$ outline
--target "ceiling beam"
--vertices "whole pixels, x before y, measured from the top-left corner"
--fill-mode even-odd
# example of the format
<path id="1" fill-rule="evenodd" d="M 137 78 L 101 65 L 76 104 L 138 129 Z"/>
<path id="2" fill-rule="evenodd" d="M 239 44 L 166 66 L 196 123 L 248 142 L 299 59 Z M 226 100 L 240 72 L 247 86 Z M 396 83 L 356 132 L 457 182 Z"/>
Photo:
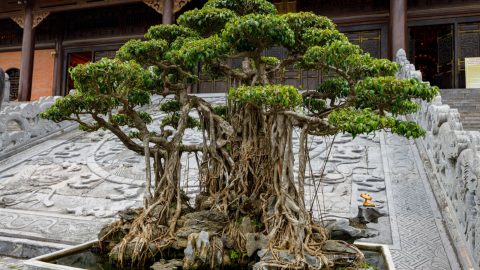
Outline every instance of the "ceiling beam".
<path id="1" fill-rule="evenodd" d="M 142 0 L 37 0 L 34 9 L 35 12 L 47 12 L 51 13 L 64 11 L 84 9 L 91 8 L 111 6 L 122 4 L 135 3 L 142 2 Z M 23 5 L 18 4 L 16 0 L 2 0 L 0 4 L 0 19 L 8 18 L 20 15 L 23 15 Z"/>

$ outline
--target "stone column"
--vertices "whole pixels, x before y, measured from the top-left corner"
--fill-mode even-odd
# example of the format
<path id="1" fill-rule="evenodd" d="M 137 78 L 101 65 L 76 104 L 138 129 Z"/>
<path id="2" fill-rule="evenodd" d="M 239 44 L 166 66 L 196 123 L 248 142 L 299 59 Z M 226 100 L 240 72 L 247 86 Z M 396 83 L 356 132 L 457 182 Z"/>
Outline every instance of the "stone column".
<path id="1" fill-rule="evenodd" d="M 1 112 L 2 104 L 4 99 L 5 89 L 5 74 L 3 70 L 3 69 L 0 68 L 0 110 Z"/>
<path id="2" fill-rule="evenodd" d="M 164 0 L 163 10 L 162 23 L 165 24 L 173 24 L 174 22 L 174 0 Z"/>
<path id="3" fill-rule="evenodd" d="M 407 46 L 407 0 L 390 0 L 390 17 L 389 46 L 390 50 L 389 55 L 392 60 L 396 60 L 394 59 L 398 50 L 402 48 L 406 50 L 408 49 Z"/>
<path id="4" fill-rule="evenodd" d="M 10 101 L 10 93 L 11 85 L 9 76 L 6 72 L 5 74 L 4 73 L 5 77 L 4 94 L 4 103 L 6 103 Z"/>
<path id="5" fill-rule="evenodd" d="M 18 101 L 30 101 L 32 88 L 33 67 L 34 57 L 34 50 L 35 44 L 33 22 L 33 0 L 27 0 L 25 6 L 25 15 L 23 33 L 22 49 L 21 60 L 21 64 L 19 84 L 19 92 Z"/>

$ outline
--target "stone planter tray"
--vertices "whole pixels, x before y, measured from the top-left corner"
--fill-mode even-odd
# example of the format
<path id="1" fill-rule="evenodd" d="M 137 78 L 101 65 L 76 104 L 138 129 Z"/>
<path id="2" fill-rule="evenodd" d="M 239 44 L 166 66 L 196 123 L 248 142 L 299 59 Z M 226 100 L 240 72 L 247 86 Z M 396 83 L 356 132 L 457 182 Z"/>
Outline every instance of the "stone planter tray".
<path id="1" fill-rule="evenodd" d="M 25 261 L 24 264 L 28 270 L 79 270 L 83 268 L 80 268 L 67 266 L 51 263 L 52 261 L 87 250 L 94 245 L 97 241 L 95 240 L 79 245 L 64 249 L 59 251 L 44 255 Z M 367 243 L 361 243 L 359 242 L 354 244 L 362 250 L 380 252 L 383 256 L 385 264 L 385 270 L 395 270 L 391 254 L 388 246 L 386 245 Z"/>

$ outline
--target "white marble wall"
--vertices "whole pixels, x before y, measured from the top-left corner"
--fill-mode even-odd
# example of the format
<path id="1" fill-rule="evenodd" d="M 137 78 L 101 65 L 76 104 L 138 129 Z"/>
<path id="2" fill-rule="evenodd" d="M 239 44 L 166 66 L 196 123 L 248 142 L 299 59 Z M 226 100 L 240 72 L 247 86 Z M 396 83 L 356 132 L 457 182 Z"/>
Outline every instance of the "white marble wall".
<path id="1" fill-rule="evenodd" d="M 59 97 L 43 97 L 37 101 L 25 103 L 20 103 L 16 105 L 6 106 L 0 112 L 0 156 L 1 156 L 8 152 L 16 149 L 43 137 L 73 125 L 73 123 L 68 122 L 56 123 L 40 118 L 39 114 L 54 104 L 55 100 Z"/>
<path id="2" fill-rule="evenodd" d="M 440 184 L 440 188 L 432 187 L 440 203 L 442 208 L 452 207 L 453 214 L 457 228 L 448 228 L 457 230 L 457 232 L 450 232 L 454 242 L 463 242 L 473 258 L 475 267 L 480 267 L 480 142 L 480 131 L 467 131 L 463 129 L 458 110 L 442 103 L 440 94 L 431 102 L 420 101 L 421 109 L 410 118 L 419 123 L 426 131 L 426 136 L 418 141 L 424 150 L 431 165 L 432 173 Z M 397 61 L 401 66 L 401 71 L 397 76 L 403 78 L 418 78 L 418 74 L 409 62 L 402 58 L 402 51 L 397 52 Z M 446 198 L 444 202 L 440 199 L 444 194 Z"/>

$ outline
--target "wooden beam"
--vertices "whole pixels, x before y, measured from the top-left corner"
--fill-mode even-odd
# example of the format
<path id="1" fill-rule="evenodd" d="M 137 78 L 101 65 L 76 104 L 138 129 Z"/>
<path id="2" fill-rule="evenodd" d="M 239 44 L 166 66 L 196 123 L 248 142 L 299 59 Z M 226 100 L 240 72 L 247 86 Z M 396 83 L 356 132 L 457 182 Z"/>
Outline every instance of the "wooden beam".
<path id="1" fill-rule="evenodd" d="M 480 4 L 471 4 L 469 5 L 459 5 L 448 7 L 438 7 L 426 9 L 408 10 L 408 17 L 410 21 L 418 20 L 431 19 L 449 18 L 454 17 L 461 17 L 480 16 Z"/>
<path id="2" fill-rule="evenodd" d="M 365 15 L 366 14 L 355 16 L 343 16 L 333 17 L 331 18 L 337 25 L 342 26 L 365 25 L 366 24 L 376 24 L 387 23 L 389 20 L 389 13 L 377 13 L 373 14 L 369 14 Z"/>
<path id="3" fill-rule="evenodd" d="M 142 0 L 101 0 L 93 2 L 89 1 L 79 0 L 62 1 L 52 0 L 45 1 L 37 0 L 38 2 L 34 7 L 35 12 L 47 12 L 51 13 L 64 11 L 84 9 L 100 7 L 113 6 L 117 5 L 142 2 Z M 24 11 L 19 7 L 22 7 L 16 3 L 9 4 L 5 3 L 2 5 L 0 5 L 0 19 L 8 18 L 20 15 Z M 1 3 L 4 0 L 0 0 Z"/>
<path id="4" fill-rule="evenodd" d="M 22 45 L 21 63 L 18 101 L 30 101 L 32 88 L 33 67 L 34 57 L 34 45 L 35 41 L 34 37 L 33 18 L 33 4 L 34 0 L 28 0 L 25 6 L 25 14 Z"/>

